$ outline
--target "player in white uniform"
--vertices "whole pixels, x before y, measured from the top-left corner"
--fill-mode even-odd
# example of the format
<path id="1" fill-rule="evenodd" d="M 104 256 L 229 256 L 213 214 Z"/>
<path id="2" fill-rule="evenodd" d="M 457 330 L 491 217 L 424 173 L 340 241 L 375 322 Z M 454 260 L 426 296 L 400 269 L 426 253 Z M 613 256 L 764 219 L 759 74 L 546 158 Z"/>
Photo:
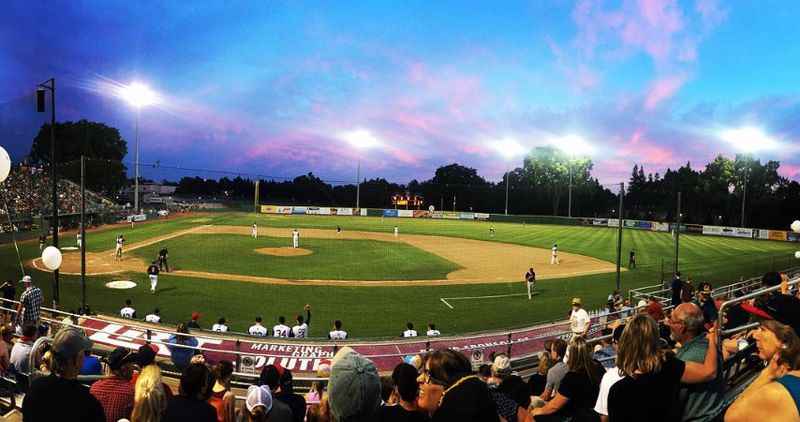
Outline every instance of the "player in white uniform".
<path id="1" fill-rule="evenodd" d="M 255 336 L 264 337 L 268 335 L 268 329 L 262 325 L 262 318 L 263 317 L 259 316 L 255 318 L 255 324 L 249 327 L 248 332 L 251 336 Z"/>
<path id="2" fill-rule="evenodd" d="M 348 333 L 342 329 L 342 322 L 339 320 L 335 320 L 333 325 L 334 325 L 333 330 L 329 332 L 328 338 L 331 340 L 343 340 L 347 339 Z"/>
<path id="3" fill-rule="evenodd" d="M 115 259 L 122 259 L 124 242 L 124 238 L 122 234 L 118 235 L 116 239 L 115 254 Z"/>
<path id="4" fill-rule="evenodd" d="M 434 323 L 429 323 L 428 325 L 428 329 L 426 333 L 427 336 L 440 336 L 441 334 L 439 330 L 436 327 Z"/>
<path id="5" fill-rule="evenodd" d="M 551 264 L 559 264 L 558 252 L 558 248 L 557 244 L 554 244 L 552 248 Z"/>
<path id="6" fill-rule="evenodd" d="M 252 238 L 257 239 L 258 233 L 257 224 L 255 223 L 253 223 L 251 233 Z"/>
<path id="7" fill-rule="evenodd" d="M 226 320 L 224 317 L 220 317 L 222 318 L 219 318 L 217 323 L 212 325 L 212 331 L 217 332 L 227 332 L 229 328 L 226 324 Z"/>
<path id="8" fill-rule="evenodd" d="M 296 229 L 295 228 L 292 232 L 292 240 L 293 248 L 299 248 L 299 244 L 300 234 L 298 230 Z"/>
<path id="9" fill-rule="evenodd" d="M 281 316 L 278 319 L 278 324 L 273 327 L 273 337 L 279 338 L 287 338 L 291 336 L 289 334 L 291 330 L 285 323 L 285 317 Z"/>
<path id="10" fill-rule="evenodd" d="M 408 322 L 406 326 L 408 328 L 402 333 L 402 337 L 407 338 L 411 337 L 415 337 L 418 335 L 416 330 L 413 329 L 413 323 L 409 322 Z"/>
<path id="11" fill-rule="evenodd" d="M 82 248 L 82 237 L 80 231 L 76 234 L 77 247 L 80 248 L 78 249 Z"/>
<path id="12" fill-rule="evenodd" d="M 394 236 L 394 237 L 398 237 L 399 233 L 399 230 L 397 226 L 394 226 L 394 232 L 393 230 Z"/>
<path id="13" fill-rule="evenodd" d="M 290 337 L 301 338 L 307 338 L 308 336 L 309 326 L 311 318 L 311 314 L 310 312 L 311 308 L 309 304 L 306 304 L 304 308 L 307 314 L 305 318 L 301 315 L 296 316 L 296 320 L 297 324 L 291 328 Z"/>
<path id="14" fill-rule="evenodd" d="M 136 317 L 136 312 L 134 308 L 132 307 L 132 303 L 130 299 L 126 299 L 125 304 L 125 305 L 120 311 L 120 316 L 123 318 L 132 319 Z"/>
<path id="15" fill-rule="evenodd" d="M 158 281 L 159 268 L 156 261 L 152 261 L 151 265 L 147 269 L 147 273 L 150 280 L 151 286 L 151 293 L 155 293 L 157 287 Z"/>
<path id="16" fill-rule="evenodd" d="M 531 268 L 525 273 L 525 278 L 527 289 L 528 297 L 531 301 L 533 291 L 535 287 L 536 275 L 533 267 L 529 267 Z"/>
<path id="17" fill-rule="evenodd" d="M 155 308 L 153 312 L 153 313 L 146 315 L 145 320 L 146 322 L 153 323 L 160 323 L 161 320 L 159 308 Z"/>

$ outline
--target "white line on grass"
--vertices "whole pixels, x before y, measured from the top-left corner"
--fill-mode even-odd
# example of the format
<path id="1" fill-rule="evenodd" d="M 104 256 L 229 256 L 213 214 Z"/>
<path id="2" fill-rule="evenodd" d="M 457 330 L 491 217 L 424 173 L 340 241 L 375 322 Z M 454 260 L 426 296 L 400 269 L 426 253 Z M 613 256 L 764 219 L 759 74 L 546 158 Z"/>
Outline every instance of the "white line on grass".
<path id="1" fill-rule="evenodd" d="M 480 296 L 458 297 L 451 297 L 439 298 L 445 305 L 451 309 L 455 308 L 447 301 L 462 300 L 469 300 L 486 299 L 508 297 L 523 296 L 527 296 L 527 293 L 516 293 L 512 294 L 492 295 Z"/>
<path id="2" fill-rule="evenodd" d="M 440 299 L 445 305 L 451 309 L 454 309 L 454 307 L 449 304 L 445 298 L 440 298 Z"/>

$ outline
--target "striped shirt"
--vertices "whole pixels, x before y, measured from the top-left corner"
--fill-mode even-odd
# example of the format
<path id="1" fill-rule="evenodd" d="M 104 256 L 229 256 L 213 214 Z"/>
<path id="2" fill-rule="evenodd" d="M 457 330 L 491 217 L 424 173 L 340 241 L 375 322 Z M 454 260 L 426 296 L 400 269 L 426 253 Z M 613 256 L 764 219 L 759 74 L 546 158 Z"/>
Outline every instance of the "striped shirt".
<path id="1" fill-rule="evenodd" d="M 40 319 L 40 309 L 43 302 L 43 295 L 41 289 L 35 286 L 34 285 L 21 294 L 20 301 L 22 304 L 24 309 L 23 314 L 23 324 L 28 322 L 35 323 Z"/>

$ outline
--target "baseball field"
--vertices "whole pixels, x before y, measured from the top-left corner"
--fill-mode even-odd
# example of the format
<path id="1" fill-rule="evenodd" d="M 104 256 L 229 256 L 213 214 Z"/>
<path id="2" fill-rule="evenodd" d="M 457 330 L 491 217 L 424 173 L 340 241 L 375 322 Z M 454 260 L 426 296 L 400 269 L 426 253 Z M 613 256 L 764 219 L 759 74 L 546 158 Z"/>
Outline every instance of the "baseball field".
<path id="1" fill-rule="evenodd" d="M 570 297 L 581 296 L 591 310 L 600 308 L 615 285 L 616 230 L 607 228 L 466 221 L 330 216 L 278 216 L 228 212 L 187 215 L 162 221 L 108 226 L 87 233 L 87 302 L 94 312 L 116 314 L 126 299 L 131 299 L 141 318 L 158 306 L 166 323 L 184 322 L 193 311 L 201 312 L 204 327 L 224 316 L 233 330 L 244 331 L 259 314 L 269 326 L 280 314 L 291 320 L 306 303 L 313 305 L 311 336 L 325 336 L 333 319 L 341 319 L 352 337 L 385 337 L 398 335 L 408 320 L 422 329 L 427 322 L 435 322 L 444 335 L 518 326 L 564 317 Z M 679 268 L 696 283 L 703 281 L 719 284 L 793 265 L 795 245 L 783 242 L 690 235 L 681 235 Z M 623 290 L 657 283 L 671 271 L 675 246 L 671 234 L 639 230 L 623 231 L 623 267 L 627 266 L 628 251 L 636 251 L 637 268 L 623 268 L 621 279 Z M 80 261 L 78 251 L 65 251 L 60 291 L 62 309 L 76 310 L 80 302 Z M 42 269 L 37 242 L 20 243 L 20 252 L 27 269 L 50 301 L 52 275 Z M 157 294 L 151 294 L 145 269 L 161 248 L 168 247 L 171 272 L 160 274 Z M 19 266 L 13 245 L 0 246 L 3 273 L 9 279 L 19 279 Z M 534 299 L 529 302 L 522 279 L 525 269 L 533 265 L 539 278 Z M 127 238 L 123 260 L 113 259 L 114 240 L 119 233 Z M 104 283 L 115 280 L 133 280 L 138 286 L 128 290 L 108 289 Z M 550 265 L 551 246 L 558 243 L 560 265 Z M 75 246 L 75 233 L 62 234 L 61 246 Z M 300 248 L 291 248 L 291 229 L 300 230 Z M 251 236 L 251 224 L 258 224 L 258 239 Z"/>

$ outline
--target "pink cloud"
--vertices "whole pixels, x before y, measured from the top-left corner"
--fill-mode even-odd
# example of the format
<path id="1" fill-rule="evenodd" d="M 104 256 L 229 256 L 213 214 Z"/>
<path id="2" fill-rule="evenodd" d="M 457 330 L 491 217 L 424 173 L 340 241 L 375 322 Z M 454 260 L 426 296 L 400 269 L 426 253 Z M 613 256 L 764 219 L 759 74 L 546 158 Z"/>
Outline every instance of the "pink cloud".
<path id="1" fill-rule="evenodd" d="M 617 148 L 617 156 L 621 157 L 632 158 L 635 162 L 660 167 L 672 165 L 680 162 L 672 150 L 663 146 L 657 144 L 647 139 L 645 129 L 639 128 L 634 131 L 628 139 Z M 628 166 L 631 167 L 631 161 L 626 161 Z"/>
<path id="2" fill-rule="evenodd" d="M 663 101 L 672 97 L 682 86 L 686 80 L 685 76 L 680 75 L 676 75 L 659 79 L 652 83 L 648 90 L 645 100 L 645 108 L 648 110 L 653 110 Z"/>
<path id="3" fill-rule="evenodd" d="M 791 164 L 782 163 L 779 169 L 779 173 L 785 177 L 792 179 L 800 179 L 800 164 L 797 165 Z"/>

